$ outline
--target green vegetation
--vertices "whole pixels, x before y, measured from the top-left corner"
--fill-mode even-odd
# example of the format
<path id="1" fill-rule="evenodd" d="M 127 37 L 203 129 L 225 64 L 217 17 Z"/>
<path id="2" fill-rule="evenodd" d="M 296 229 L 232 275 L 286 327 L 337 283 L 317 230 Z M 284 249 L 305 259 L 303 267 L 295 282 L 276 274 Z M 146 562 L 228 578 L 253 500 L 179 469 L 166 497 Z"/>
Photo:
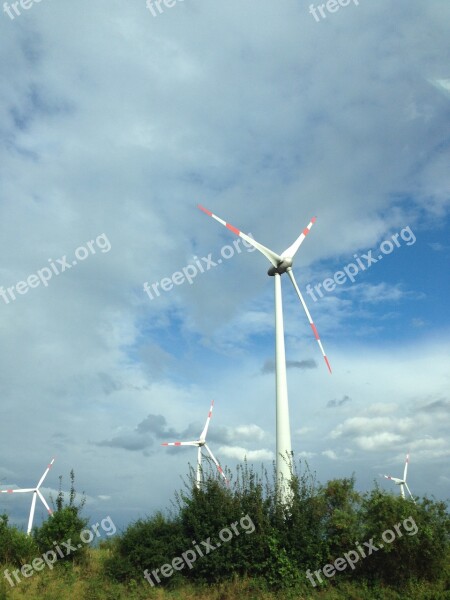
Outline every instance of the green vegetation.
<path id="1" fill-rule="evenodd" d="M 12 587 L 4 576 L 4 569 L 18 569 L 66 539 L 76 540 L 88 522 L 79 515 L 84 503 L 76 505 L 73 472 L 69 502 L 65 506 L 62 492 L 58 496 L 54 517 L 35 530 L 30 538 L 9 525 L 7 515 L 0 516 L 0 600 L 69 598 L 96 600 L 136 599 L 185 600 L 283 599 L 376 600 L 450 600 L 449 541 L 450 521 L 446 503 L 424 498 L 416 504 L 376 488 L 364 494 L 356 492 L 354 478 L 334 480 L 320 486 L 308 469 L 293 474 L 289 507 L 277 501 L 276 484 L 263 471 L 259 476 L 245 462 L 238 470 L 235 483 L 229 488 L 212 476 L 206 477 L 201 489 L 197 489 L 191 476 L 184 489 L 176 495 L 171 511 L 135 521 L 121 534 L 106 540 L 95 550 L 85 545 L 82 554 L 75 553 L 70 560 L 58 560 L 53 569 L 46 568 Z M 160 570 L 173 573 L 166 578 Z M 143 579 L 146 569 L 150 580 Z"/>

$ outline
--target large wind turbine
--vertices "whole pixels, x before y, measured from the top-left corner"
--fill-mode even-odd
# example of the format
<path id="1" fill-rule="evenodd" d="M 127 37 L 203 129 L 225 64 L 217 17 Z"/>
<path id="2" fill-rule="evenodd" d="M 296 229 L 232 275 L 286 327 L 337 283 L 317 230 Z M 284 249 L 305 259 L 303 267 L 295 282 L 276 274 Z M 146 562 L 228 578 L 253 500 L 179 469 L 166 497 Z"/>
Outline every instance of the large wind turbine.
<path id="1" fill-rule="evenodd" d="M 220 465 L 206 443 L 206 437 L 213 410 L 214 400 L 212 402 L 204 428 L 198 440 L 185 442 L 167 442 L 160 444 L 163 446 L 193 446 L 198 447 L 197 458 L 196 483 L 198 489 L 200 488 L 201 478 L 202 447 L 205 447 L 216 466 L 219 472 L 224 478 L 228 485 L 228 481 Z"/>
<path id="2" fill-rule="evenodd" d="M 268 275 L 274 277 L 275 291 L 275 335 L 276 341 L 275 345 L 276 389 L 276 465 L 278 482 L 281 488 L 281 495 L 283 499 L 287 498 L 286 484 L 290 478 L 291 470 L 289 462 L 292 452 L 289 416 L 286 367 L 281 282 L 281 275 L 287 273 L 299 298 L 330 373 L 331 369 L 329 362 L 322 345 L 317 329 L 312 319 L 304 299 L 297 285 L 292 269 L 293 259 L 300 246 L 316 221 L 316 217 L 312 218 L 310 222 L 293 244 L 279 255 L 256 241 L 232 225 L 226 222 L 199 204 L 198 208 L 250 244 L 258 250 L 268 259 L 272 266 L 268 269 Z"/>
<path id="3" fill-rule="evenodd" d="M 390 480 L 394 482 L 395 484 L 400 486 L 400 492 L 403 499 L 405 499 L 405 493 L 404 488 L 405 486 L 410 496 L 415 504 L 415 500 L 407 484 L 406 477 L 407 479 L 407 472 L 409 461 L 409 454 L 407 454 L 404 468 L 403 479 L 393 477 L 389 475 L 384 475 L 385 478 Z"/>
<path id="4" fill-rule="evenodd" d="M 30 535 L 32 528 L 34 515 L 37 496 L 39 497 L 46 508 L 49 514 L 52 515 L 52 511 L 46 501 L 39 488 L 40 488 L 49 471 L 53 464 L 55 459 L 53 458 L 39 481 L 35 488 L 28 488 L 24 489 L 22 488 L 14 489 L 0 490 L 0 493 L 33 493 L 32 501 L 27 530 L 27 535 Z"/>

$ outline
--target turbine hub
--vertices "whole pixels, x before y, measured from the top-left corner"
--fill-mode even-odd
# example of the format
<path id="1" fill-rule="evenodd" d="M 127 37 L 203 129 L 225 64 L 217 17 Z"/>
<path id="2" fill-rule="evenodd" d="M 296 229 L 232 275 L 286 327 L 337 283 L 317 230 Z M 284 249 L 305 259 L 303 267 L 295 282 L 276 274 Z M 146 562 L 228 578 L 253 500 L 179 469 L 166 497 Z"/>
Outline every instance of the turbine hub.
<path id="1" fill-rule="evenodd" d="M 293 263 L 293 259 L 289 257 L 285 257 L 278 263 L 277 267 L 272 266 L 267 272 L 269 276 L 273 276 L 277 273 L 281 275 L 291 268 Z"/>

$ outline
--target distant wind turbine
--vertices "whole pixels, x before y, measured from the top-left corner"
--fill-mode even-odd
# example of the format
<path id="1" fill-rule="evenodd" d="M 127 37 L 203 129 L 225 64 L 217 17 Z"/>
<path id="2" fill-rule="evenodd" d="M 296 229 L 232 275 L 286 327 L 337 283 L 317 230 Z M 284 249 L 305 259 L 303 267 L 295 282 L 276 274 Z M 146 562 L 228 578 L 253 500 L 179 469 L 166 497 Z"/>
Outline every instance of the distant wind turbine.
<path id="1" fill-rule="evenodd" d="M 201 478 L 202 448 L 205 447 L 210 456 L 217 468 L 217 469 L 224 479 L 227 484 L 229 483 L 220 465 L 215 457 L 206 443 L 206 437 L 212 414 L 214 403 L 213 399 L 204 428 L 198 440 L 183 442 L 167 442 L 160 444 L 163 446 L 194 446 L 198 448 L 197 456 L 196 485 L 199 490 L 200 488 Z"/>
<path id="2" fill-rule="evenodd" d="M 30 513 L 29 518 L 27 531 L 27 535 L 30 535 L 32 528 L 34 515 L 37 496 L 38 496 L 48 511 L 49 515 L 52 515 L 52 511 L 46 501 L 39 488 L 40 488 L 43 482 L 52 466 L 54 462 L 55 458 L 53 458 L 39 481 L 35 488 L 22 488 L 14 489 L 0 490 L 0 493 L 6 493 L 10 494 L 15 493 L 33 493 Z"/>
<path id="3" fill-rule="evenodd" d="M 394 482 L 395 484 L 400 486 L 400 492 L 403 499 L 405 499 L 405 493 L 404 488 L 405 486 L 410 496 L 415 504 L 415 500 L 407 484 L 406 477 L 407 479 L 407 472 L 409 461 L 409 452 L 406 456 L 406 459 L 404 468 L 403 479 L 393 477 L 389 475 L 384 475 L 385 478 L 390 480 Z"/>

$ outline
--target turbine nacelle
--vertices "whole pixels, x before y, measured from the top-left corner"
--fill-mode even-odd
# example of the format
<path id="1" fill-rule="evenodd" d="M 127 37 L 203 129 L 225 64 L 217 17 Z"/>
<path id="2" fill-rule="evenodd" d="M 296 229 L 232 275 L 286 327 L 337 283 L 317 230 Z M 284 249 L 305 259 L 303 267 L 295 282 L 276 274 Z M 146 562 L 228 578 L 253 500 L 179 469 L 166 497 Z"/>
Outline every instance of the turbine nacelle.
<path id="1" fill-rule="evenodd" d="M 277 266 L 278 267 L 273 266 L 268 269 L 267 273 L 269 276 L 273 276 L 276 274 L 280 274 L 280 275 L 286 272 L 287 270 L 292 268 L 293 262 L 293 258 L 289 257 L 283 257 L 282 259 Z"/>
<path id="2" fill-rule="evenodd" d="M 394 484 L 399 485 L 403 485 L 407 482 L 404 480 L 398 479 L 391 476 L 386 476 L 384 477 L 392 481 L 393 481 Z"/>

